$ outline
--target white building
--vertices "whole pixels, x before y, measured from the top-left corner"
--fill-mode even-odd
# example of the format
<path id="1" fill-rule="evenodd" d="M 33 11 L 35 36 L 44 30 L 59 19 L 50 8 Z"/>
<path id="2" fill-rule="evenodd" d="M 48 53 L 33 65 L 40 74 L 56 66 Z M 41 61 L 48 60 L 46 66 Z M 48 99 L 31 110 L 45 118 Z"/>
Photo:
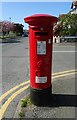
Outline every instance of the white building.
<path id="1" fill-rule="evenodd" d="M 77 0 L 73 0 L 71 7 L 72 10 L 70 11 L 72 15 L 73 14 L 77 14 Z"/>

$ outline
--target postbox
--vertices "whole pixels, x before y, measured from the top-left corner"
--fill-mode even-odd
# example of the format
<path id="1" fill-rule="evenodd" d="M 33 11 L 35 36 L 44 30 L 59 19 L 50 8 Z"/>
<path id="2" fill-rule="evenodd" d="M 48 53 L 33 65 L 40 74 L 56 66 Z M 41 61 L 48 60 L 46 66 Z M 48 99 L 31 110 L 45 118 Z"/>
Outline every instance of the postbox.
<path id="1" fill-rule="evenodd" d="M 29 24 L 29 41 L 30 57 L 30 98 L 33 104 L 38 105 L 42 105 L 46 104 L 49 100 L 51 96 L 52 90 L 52 83 L 51 79 L 52 69 L 52 53 L 53 37 L 53 25 L 56 21 L 57 23 L 57 18 L 53 16 L 46 14 L 37 14 L 24 18 L 24 21 Z"/>

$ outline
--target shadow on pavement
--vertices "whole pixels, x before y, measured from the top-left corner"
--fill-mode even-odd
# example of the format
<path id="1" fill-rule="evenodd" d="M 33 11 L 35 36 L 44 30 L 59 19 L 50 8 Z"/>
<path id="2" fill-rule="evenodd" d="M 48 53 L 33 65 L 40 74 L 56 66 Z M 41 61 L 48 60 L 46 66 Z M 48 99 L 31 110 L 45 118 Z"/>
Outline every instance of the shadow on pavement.
<path id="1" fill-rule="evenodd" d="M 51 97 L 50 101 L 49 101 L 47 106 L 50 107 L 58 107 L 62 106 L 66 107 L 70 106 L 68 107 L 77 107 L 77 95 L 73 95 L 63 94 L 52 94 Z"/>
<path id="2" fill-rule="evenodd" d="M 3 41 L 0 43 L 7 43 L 5 44 L 10 43 L 20 43 L 22 41 L 17 41 L 13 40 L 11 41 Z"/>

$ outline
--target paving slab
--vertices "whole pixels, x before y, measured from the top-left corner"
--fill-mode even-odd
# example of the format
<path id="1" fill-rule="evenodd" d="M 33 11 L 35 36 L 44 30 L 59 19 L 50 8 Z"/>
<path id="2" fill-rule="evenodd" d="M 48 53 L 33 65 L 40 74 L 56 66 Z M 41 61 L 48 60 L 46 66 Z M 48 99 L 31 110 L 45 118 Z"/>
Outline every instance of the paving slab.
<path id="1" fill-rule="evenodd" d="M 33 105 L 28 105 L 27 107 L 23 109 L 25 113 L 25 118 L 75 118 L 76 116 L 77 101 L 76 103 L 77 96 L 75 92 L 75 85 L 76 77 L 75 79 L 73 74 L 72 76 L 66 77 L 55 79 L 53 81 L 52 85 L 52 89 L 51 102 L 48 102 L 48 105 L 44 106 L 38 106 L 31 104 Z M 18 117 L 17 118 L 19 117 L 16 109 L 16 113 L 14 117 Z M 21 106 L 19 102 L 18 112 L 21 108 Z"/>

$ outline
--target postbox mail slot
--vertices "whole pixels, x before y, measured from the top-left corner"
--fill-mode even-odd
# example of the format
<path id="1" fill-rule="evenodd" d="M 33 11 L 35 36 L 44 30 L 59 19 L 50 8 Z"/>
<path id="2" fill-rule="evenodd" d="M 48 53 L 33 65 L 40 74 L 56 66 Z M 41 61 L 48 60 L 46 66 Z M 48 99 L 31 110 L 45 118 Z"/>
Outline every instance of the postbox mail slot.
<path id="1" fill-rule="evenodd" d="M 35 32 L 35 36 L 48 36 L 48 32 Z"/>

